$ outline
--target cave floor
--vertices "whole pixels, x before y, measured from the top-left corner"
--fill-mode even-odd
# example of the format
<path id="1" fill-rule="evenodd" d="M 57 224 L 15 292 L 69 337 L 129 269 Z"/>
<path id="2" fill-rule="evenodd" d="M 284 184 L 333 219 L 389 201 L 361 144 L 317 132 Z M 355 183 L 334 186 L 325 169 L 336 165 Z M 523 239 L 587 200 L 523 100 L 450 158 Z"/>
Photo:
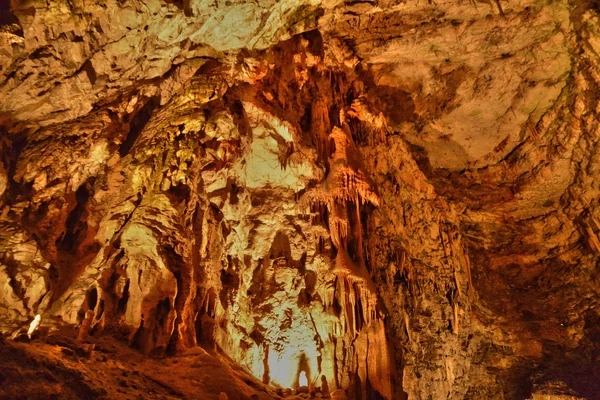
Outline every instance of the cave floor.
<path id="1" fill-rule="evenodd" d="M 172 357 L 156 358 L 148 357 L 130 348 L 123 342 L 111 337 L 95 338 L 84 345 L 66 336 L 57 335 L 28 342 L 0 340 L 0 399 L 94 399 L 98 398 L 115 399 L 219 399 L 222 391 L 229 400 L 262 399 L 281 398 L 277 394 L 218 354 L 211 354 L 199 346 Z"/>

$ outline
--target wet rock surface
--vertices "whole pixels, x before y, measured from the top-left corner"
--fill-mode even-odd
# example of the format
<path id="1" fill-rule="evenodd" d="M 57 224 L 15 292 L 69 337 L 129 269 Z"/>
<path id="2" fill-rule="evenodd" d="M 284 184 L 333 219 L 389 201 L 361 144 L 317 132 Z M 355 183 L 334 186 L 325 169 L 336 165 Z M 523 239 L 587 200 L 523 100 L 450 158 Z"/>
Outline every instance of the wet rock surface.
<path id="1" fill-rule="evenodd" d="M 39 371 L 44 379 L 30 388 L 32 398 L 48 395 L 63 398 L 135 398 L 151 388 L 158 398 L 219 398 L 222 391 L 231 399 L 316 396 L 325 386 L 334 399 L 477 399 L 598 398 L 600 370 L 600 249 L 598 113 L 600 35 L 597 3 L 589 1 L 461 2 L 216 1 L 0 2 L 0 332 L 23 339 L 34 316 L 41 315 L 40 336 L 29 343 L 0 342 L 4 397 L 33 381 L 29 371 Z M 113 371 L 120 362 L 124 371 L 154 371 L 152 376 L 118 378 Z M 72 347 L 44 339 L 65 328 Z M 105 362 L 97 362 L 99 344 L 116 341 Z M 307 393 L 291 393 L 303 386 L 300 376 L 308 378 Z"/>

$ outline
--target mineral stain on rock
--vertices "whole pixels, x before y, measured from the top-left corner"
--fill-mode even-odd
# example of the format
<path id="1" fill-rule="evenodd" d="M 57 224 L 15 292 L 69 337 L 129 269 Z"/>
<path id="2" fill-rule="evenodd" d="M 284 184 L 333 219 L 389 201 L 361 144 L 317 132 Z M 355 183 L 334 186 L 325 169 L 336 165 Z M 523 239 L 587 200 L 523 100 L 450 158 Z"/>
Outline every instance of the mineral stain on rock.
<path id="1" fill-rule="evenodd" d="M 0 1 L 0 398 L 136 398 L 267 399 L 292 398 L 373 399 L 597 399 L 600 392 L 600 186 L 600 107 L 600 25 L 598 4 L 585 0 L 504 2 L 340 1 L 56 1 Z"/>

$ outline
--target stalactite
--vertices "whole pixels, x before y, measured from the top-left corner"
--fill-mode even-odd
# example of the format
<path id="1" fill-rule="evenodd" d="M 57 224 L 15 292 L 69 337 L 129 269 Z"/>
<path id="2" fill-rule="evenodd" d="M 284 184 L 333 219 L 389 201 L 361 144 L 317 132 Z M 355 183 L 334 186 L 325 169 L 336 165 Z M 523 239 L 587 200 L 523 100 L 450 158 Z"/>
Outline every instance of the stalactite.
<path id="1" fill-rule="evenodd" d="M 452 326 L 454 335 L 458 335 L 459 333 L 459 315 L 458 311 L 459 311 L 457 302 L 452 303 L 453 313 L 453 322 Z"/>
<path id="2" fill-rule="evenodd" d="M 311 118 L 310 129 L 313 135 L 314 144 L 321 159 L 326 160 L 328 159 L 331 149 L 329 134 L 328 133 L 331 128 L 331 125 L 327 107 L 323 99 L 317 98 L 312 100 L 311 113 Z"/>
<path id="3" fill-rule="evenodd" d="M 338 250 L 332 271 L 337 275 L 338 290 L 333 292 L 336 301 L 341 307 L 344 333 L 352 340 L 356 337 L 366 337 L 368 331 L 373 325 L 382 326 L 381 320 L 377 314 L 377 292 L 365 263 L 363 239 L 364 232 L 360 208 L 379 205 L 380 200 L 373 183 L 364 169 L 359 151 L 354 143 L 348 125 L 341 127 L 334 127 L 327 139 L 334 144 L 333 151 L 328 160 L 330 170 L 323 183 L 306 193 L 300 201 L 302 209 L 310 209 L 313 205 L 326 206 L 329 213 L 329 229 L 333 245 Z M 367 376 L 367 369 L 372 368 L 386 377 L 380 381 L 370 382 L 373 386 L 389 388 L 390 373 L 383 370 L 389 367 L 389 360 L 385 361 L 385 366 L 369 367 L 367 361 L 360 358 L 354 360 L 354 370 L 348 372 L 361 374 L 362 390 L 366 394 Z M 369 351 L 370 347 L 366 338 L 354 344 L 355 352 Z M 351 241 L 356 259 L 352 259 L 348 251 Z M 385 389 L 382 393 L 391 399 L 391 390 Z M 377 344 L 387 346 L 384 335 L 382 342 Z M 387 384 L 380 383 L 385 379 L 389 380 Z M 338 379 L 337 386 L 343 385 Z"/>

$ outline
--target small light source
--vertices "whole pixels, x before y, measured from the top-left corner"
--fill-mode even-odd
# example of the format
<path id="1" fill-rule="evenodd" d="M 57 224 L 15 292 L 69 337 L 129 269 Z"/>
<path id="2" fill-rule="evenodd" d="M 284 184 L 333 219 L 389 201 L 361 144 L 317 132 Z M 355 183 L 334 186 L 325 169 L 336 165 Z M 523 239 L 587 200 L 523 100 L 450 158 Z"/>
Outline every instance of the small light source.
<path id="1" fill-rule="evenodd" d="M 308 382 L 307 377 L 305 371 L 301 371 L 299 377 L 299 386 L 302 387 L 306 387 L 308 386 Z"/>
<path id="2" fill-rule="evenodd" d="M 38 327 L 41 320 L 41 318 L 40 314 L 37 314 L 34 319 L 31 323 L 28 330 L 27 334 L 30 340 L 33 333 L 37 328 Z"/>

